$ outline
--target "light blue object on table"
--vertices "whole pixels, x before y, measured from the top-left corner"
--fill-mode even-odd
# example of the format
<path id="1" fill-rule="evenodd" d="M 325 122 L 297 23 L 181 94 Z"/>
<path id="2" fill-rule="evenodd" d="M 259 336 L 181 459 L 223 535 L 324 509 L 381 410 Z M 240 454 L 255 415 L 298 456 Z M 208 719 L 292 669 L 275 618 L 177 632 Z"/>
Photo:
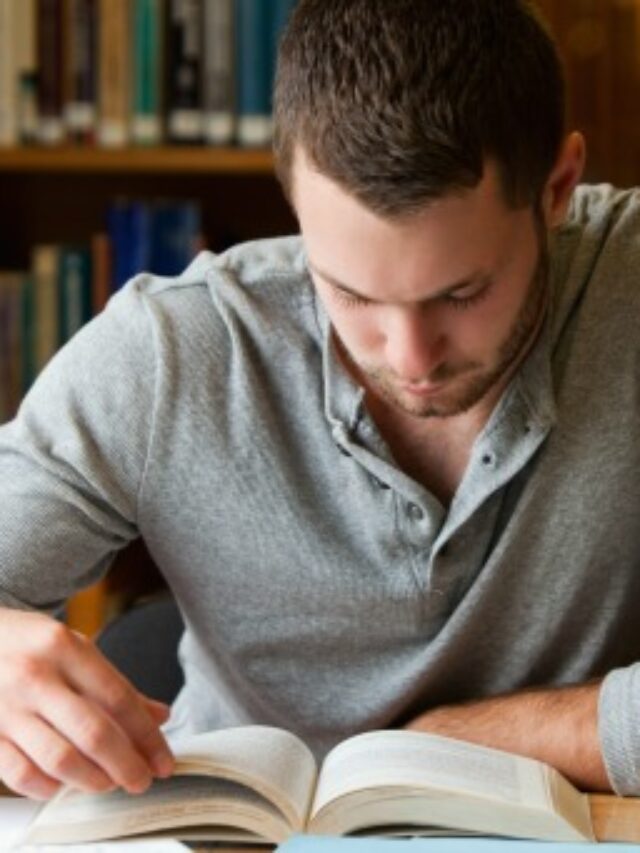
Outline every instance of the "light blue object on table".
<path id="1" fill-rule="evenodd" d="M 464 837 L 450 838 L 428 838 L 392 839 L 323 837 L 317 836 L 296 836 L 276 848 L 279 853 L 513 853 L 571 853 L 591 849 L 596 853 L 596 847 L 590 843 L 562 843 L 538 841 L 525 841 L 508 839 Z M 615 843 L 599 843 L 597 847 L 597 853 L 627 853 L 640 851 L 640 845 Z"/>

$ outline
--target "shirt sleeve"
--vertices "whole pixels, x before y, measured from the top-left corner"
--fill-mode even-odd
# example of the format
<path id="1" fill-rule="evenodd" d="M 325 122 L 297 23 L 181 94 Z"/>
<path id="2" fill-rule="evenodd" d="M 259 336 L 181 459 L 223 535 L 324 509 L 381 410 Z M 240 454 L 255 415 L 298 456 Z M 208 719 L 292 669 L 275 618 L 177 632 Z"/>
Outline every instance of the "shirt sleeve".
<path id="1" fill-rule="evenodd" d="M 116 552 L 137 536 L 137 499 L 141 486 L 153 423 L 155 370 L 153 325 L 142 276 L 133 280 L 111 300 L 106 310 L 82 329 L 46 366 L 23 401 L 16 419 L 0 428 L 0 605 L 29 609 L 54 610 L 74 592 L 102 576 Z"/>
<path id="2" fill-rule="evenodd" d="M 599 699 L 599 733 L 605 766 L 613 789 L 618 795 L 629 796 L 640 796 L 640 663 L 628 667 L 614 670 L 607 675 L 602 684 Z"/>

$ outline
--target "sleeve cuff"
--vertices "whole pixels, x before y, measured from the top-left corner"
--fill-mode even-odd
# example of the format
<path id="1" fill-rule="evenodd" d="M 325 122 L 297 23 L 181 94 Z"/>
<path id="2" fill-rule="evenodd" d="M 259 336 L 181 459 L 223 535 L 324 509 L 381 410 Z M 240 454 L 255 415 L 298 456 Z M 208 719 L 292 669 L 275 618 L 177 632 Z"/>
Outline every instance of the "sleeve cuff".
<path id="1" fill-rule="evenodd" d="M 628 667 L 611 671 L 605 678 L 601 686 L 598 709 L 598 729 L 604 764 L 612 787 L 616 794 L 623 796 L 640 796 L 640 664 L 635 664 Z"/>

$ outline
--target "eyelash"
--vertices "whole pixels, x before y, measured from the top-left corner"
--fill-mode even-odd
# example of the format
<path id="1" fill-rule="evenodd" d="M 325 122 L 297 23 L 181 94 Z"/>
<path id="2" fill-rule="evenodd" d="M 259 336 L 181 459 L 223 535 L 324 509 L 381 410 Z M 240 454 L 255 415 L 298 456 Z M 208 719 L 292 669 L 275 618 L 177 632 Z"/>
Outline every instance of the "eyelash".
<path id="1" fill-rule="evenodd" d="M 346 307 L 364 306 L 365 305 L 370 304 L 367 300 L 348 293 L 338 288 L 334 288 L 334 293 L 338 301 L 342 303 Z"/>
<path id="2" fill-rule="evenodd" d="M 472 295 L 465 297 L 446 296 L 442 297 L 442 301 L 455 310 L 462 311 L 472 307 L 482 301 L 490 289 L 489 283 L 480 290 Z M 344 291 L 338 288 L 334 288 L 334 293 L 338 301 L 342 303 L 345 307 L 363 307 L 372 304 L 367 300 Z"/>
<path id="3" fill-rule="evenodd" d="M 444 301 L 455 310 L 465 310 L 481 302 L 487 294 L 490 288 L 490 285 L 486 285 L 475 293 L 466 297 L 460 297 L 450 296 L 444 297 Z"/>

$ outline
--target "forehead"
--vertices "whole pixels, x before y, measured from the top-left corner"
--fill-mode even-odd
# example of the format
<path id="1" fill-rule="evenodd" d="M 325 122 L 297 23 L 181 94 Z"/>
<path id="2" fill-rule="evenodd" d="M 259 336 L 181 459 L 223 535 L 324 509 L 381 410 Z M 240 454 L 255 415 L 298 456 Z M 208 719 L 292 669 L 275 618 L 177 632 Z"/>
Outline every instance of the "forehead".
<path id="1" fill-rule="evenodd" d="M 513 211 L 504 201 L 496 168 L 489 163 L 478 187 L 458 194 L 451 194 L 430 203 L 420 212 L 401 219 L 383 218 L 372 212 L 336 183 L 314 169 L 299 150 L 293 165 L 293 200 L 309 259 L 317 266 L 339 280 L 371 296 L 397 298 L 400 286 L 408 299 L 413 295 L 421 297 L 431 289 L 436 290 L 481 271 L 492 273 L 516 248 L 525 228 L 531 229 L 532 213 L 528 210 Z"/>

